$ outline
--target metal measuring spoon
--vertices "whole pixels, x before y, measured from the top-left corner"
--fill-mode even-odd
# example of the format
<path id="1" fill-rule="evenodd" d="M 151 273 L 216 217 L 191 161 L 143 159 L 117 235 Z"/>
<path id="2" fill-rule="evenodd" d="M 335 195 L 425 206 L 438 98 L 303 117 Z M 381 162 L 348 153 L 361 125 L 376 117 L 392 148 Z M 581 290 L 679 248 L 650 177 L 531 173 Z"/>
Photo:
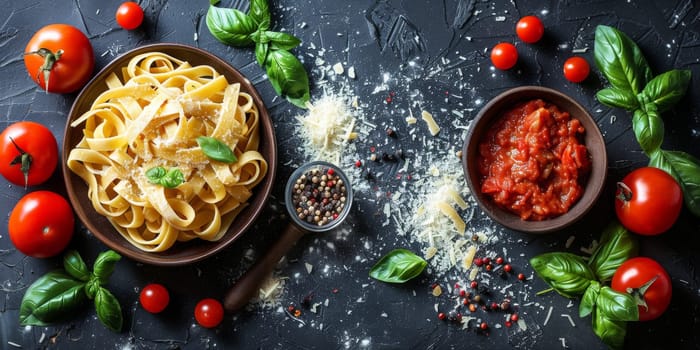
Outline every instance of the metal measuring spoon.
<path id="1" fill-rule="evenodd" d="M 225 296 L 223 305 L 227 312 L 234 312 L 245 306 L 248 302 L 259 290 L 261 284 L 291 247 L 305 234 L 309 232 L 319 233 L 326 232 L 340 225 L 347 216 L 350 210 L 353 198 L 351 184 L 346 175 L 336 166 L 330 163 L 321 161 L 314 161 L 301 166 L 292 173 L 286 185 L 285 192 L 285 204 L 291 220 L 287 225 L 280 237 L 272 246 L 268 252 L 229 289 Z M 345 189 L 343 207 L 337 212 L 332 212 L 327 222 L 323 222 L 323 218 L 319 214 L 318 222 L 314 216 L 309 220 L 307 215 L 303 220 L 296 208 L 302 208 L 302 215 L 307 203 L 301 203 L 300 198 L 294 196 L 296 190 L 294 186 L 304 175 L 309 176 L 315 170 L 319 170 L 319 176 L 331 174 L 331 178 L 342 180 Z M 332 206 L 332 193 L 329 201 Z M 314 196 L 312 203 L 317 202 Z M 333 183 L 334 189 L 337 181 Z M 306 185 L 306 180 L 302 181 Z"/>

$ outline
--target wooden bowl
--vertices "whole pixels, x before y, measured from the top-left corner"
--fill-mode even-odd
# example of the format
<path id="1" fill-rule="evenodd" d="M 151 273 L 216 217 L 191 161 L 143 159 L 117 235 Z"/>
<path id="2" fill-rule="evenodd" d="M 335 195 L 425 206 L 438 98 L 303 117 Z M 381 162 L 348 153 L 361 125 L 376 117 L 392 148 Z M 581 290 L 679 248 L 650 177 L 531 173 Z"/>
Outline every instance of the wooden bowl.
<path id="1" fill-rule="evenodd" d="M 197 48 L 185 45 L 168 43 L 160 43 L 140 47 L 127 52 L 115 59 L 99 72 L 83 89 L 77 97 L 69 113 L 65 128 L 62 155 L 62 168 L 68 195 L 76 214 L 88 230 L 110 248 L 125 256 L 137 261 L 149 264 L 169 266 L 189 264 L 214 255 L 232 243 L 248 229 L 264 208 L 273 186 L 277 168 L 277 155 L 275 134 L 272 122 L 261 98 L 251 82 L 228 63 L 212 54 Z M 211 66 L 226 77 L 230 83 L 241 83 L 241 90 L 251 95 L 260 112 L 260 140 L 259 151 L 268 162 L 268 171 L 264 179 L 253 190 L 253 196 L 248 200 L 249 205 L 238 215 L 223 238 L 215 242 L 196 240 L 185 242 L 178 242 L 166 251 L 156 253 L 143 251 L 134 246 L 122 237 L 105 217 L 97 213 L 89 200 L 87 193 L 88 188 L 84 181 L 67 167 L 67 159 L 70 152 L 82 138 L 83 127 L 70 127 L 71 122 L 87 111 L 98 95 L 107 89 L 105 79 L 110 73 L 119 71 L 136 55 L 155 51 L 162 52 L 195 65 L 206 64 Z"/>
<path id="2" fill-rule="evenodd" d="M 570 97 L 558 91 L 543 87 L 535 86 L 524 86 L 508 90 L 499 95 L 486 104 L 477 115 L 470 128 L 464 145 L 462 159 L 466 179 L 472 194 L 484 212 L 494 220 L 504 226 L 513 230 L 531 233 L 546 233 L 560 230 L 574 223 L 586 214 L 594 205 L 602 191 L 607 173 L 607 155 L 604 139 L 595 121 L 583 107 Z M 517 215 L 500 207 L 487 195 L 482 193 L 481 188 L 482 178 L 478 171 L 477 157 L 479 153 L 479 143 L 492 125 L 509 109 L 518 103 L 538 98 L 558 106 L 561 110 L 569 113 L 571 117 L 580 120 L 585 130 L 583 141 L 587 148 L 591 161 L 591 170 L 585 180 L 583 196 L 565 213 L 556 217 L 540 221 L 529 221 L 523 220 Z"/>

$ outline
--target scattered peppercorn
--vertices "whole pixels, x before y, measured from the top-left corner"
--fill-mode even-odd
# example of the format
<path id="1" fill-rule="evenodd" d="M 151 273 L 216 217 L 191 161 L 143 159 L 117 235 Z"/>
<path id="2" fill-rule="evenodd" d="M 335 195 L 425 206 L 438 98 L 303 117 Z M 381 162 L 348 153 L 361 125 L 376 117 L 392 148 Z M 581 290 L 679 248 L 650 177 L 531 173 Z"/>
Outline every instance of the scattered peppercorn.
<path id="1" fill-rule="evenodd" d="M 500 257 L 497 257 L 495 261 L 496 263 L 496 264 L 500 265 L 503 264 L 504 260 L 503 258 L 499 256 Z"/>
<path id="2" fill-rule="evenodd" d="M 518 321 L 519 317 L 518 314 L 515 313 L 511 315 L 510 319 L 513 323 L 514 322 Z"/>
<path id="3" fill-rule="evenodd" d="M 443 312 L 439 312 L 441 313 L 438 313 L 438 319 L 443 320 L 447 319 L 446 318 L 446 316 Z"/>
<path id="4" fill-rule="evenodd" d="M 466 298 L 465 297 L 462 301 L 463 306 L 464 305 L 468 305 L 469 304 L 469 300 Z"/>
<path id="5" fill-rule="evenodd" d="M 488 324 L 486 322 L 482 322 L 479 327 L 480 327 L 481 330 L 487 330 L 488 328 Z"/>
<path id="6" fill-rule="evenodd" d="M 492 271 L 493 267 L 493 265 L 489 264 L 488 263 L 485 267 L 486 270 L 488 271 Z"/>
<path id="7" fill-rule="evenodd" d="M 471 281 L 470 286 L 472 289 L 476 289 L 478 287 L 478 283 L 475 281 Z"/>
<path id="8" fill-rule="evenodd" d="M 361 168 L 362 164 L 361 160 L 357 160 L 355 163 L 355 166 L 359 168 L 360 166 Z"/>
<path id="9" fill-rule="evenodd" d="M 492 310 L 496 310 L 500 309 L 500 307 L 498 303 L 494 302 L 491 303 L 491 308 Z"/>
<path id="10" fill-rule="evenodd" d="M 473 234 L 471 239 L 472 239 L 473 242 L 478 242 L 479 238 L 480 237 L 476 234 Z"/>
<path id="11" fill-rule="evenodd" d="M 510 273 L 512 270 L 512 266 L 510 264 L 506 264 L 505 266 L 504 264 L 503 270 L 506 272 Z"/>
<path id="12" fill-rule="evenodd" d="M 510 307 L 510 301 L 507 299 L 500 304 L 501 311 L 502 310 L 508 310 Z"/>
<path id="13" fill-rule="evenodd" d="M 491 259 L 489 257 L 485 257 L 484 259 L 483 257 L 483 263 L 485 264 L 489 264 L 491 263 Z"/>
<path id="14" fill-rule="evenodd" d="M 474 304 L 469 304 L 468 308 L 471 313 L 476 312 L 476 305 Z"/>
<path id="15" fill-rule="evenodd" d="M 461 297 L 465 297 L 467 294 L 467 292 L 463 289 L 462 288 L 459 292 L 459 294 Z"/>
<path id="16" fill-rule="evenodd" d="M 397 136 L 395 131 L 390 127 L 389 126 L 386 130 L 386 135 L 390 137 L 395 137 Z"/>
<path id="17" fill-rule="evenodd" d="M 474 302 L 479 303 L 483 302 L 482 301 L 482 299 L 480 295 L 477 295 L 472 298 Z"/>
<path id="18" fill-rule="evenodd" d="M 519 273 L 517 277 L 519 279 L 517 280 L 524 281 L 526 280 L 524 279 L 526 279 L 524 274 L 523 273 Z"/>
<path id="19" fill-rule="evenodd" d="M 475 258 L 473 261 L 474 265 L 478 266 L 476 267 L 481 267 L 484 263 L 482 258 Z"/>
<path id="20" fill-rule="evenodd" d="M 513 324 L 509 321 L 506 321 L 505 324 L 506 327 L 510 328 L 512 325 Z"/>
<path id="21" fill-rule="evenodd" d="M 297 309 L 295 310 L 294 311 L 294 315 L 295 317 L 299 317 L 301 314 L 301 310 Z"/>

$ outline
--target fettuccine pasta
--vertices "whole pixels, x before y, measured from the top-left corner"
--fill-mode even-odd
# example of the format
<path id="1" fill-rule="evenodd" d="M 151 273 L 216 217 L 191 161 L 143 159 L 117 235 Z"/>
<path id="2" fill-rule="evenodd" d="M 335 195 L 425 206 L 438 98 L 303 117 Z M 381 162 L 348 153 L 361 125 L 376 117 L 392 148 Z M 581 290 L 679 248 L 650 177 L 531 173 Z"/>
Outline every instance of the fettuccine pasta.
<path id="1" fill-rule="evenodd" d="M 71 127 L 83 126 L 83 137 L 77 146 L 69 153 L 67 166 L 87 183 L 89 200 L 97 212 L 105 216 L 127 241 L 144 251 L 159 252 L 169 248 L 178 241 L 187 241 L 197 238 L 210 241 L 220 240 L 251 196 L 253 187 L 264 179 L 268 166 L 259 149 L 259 113 L 252 97 L 241 90 L 239 83 L 229 84 L 225 77 L 207 65 L 194 66 L 163 53 L 151 52 L 134 57 L 121 72 L 122 80 L 114 72 L 105 79 L 108 89 L 96 99 L 89 110 L 71 123 Z M 212 137 L 230 147 L 238 160 L 230 164 L 208 158 L 196 140 L 200 136 Z M 149 181 L 146 171 L 157 167 L 180 170 L 185 181 L 172 189 Z"/>

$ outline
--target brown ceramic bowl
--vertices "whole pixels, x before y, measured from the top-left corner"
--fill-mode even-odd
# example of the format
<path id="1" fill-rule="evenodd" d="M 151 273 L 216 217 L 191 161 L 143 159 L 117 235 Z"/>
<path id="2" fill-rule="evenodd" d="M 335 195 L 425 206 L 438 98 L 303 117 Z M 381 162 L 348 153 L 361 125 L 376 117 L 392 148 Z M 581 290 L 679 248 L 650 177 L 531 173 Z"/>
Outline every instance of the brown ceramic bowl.
<path id="1" fill-rule="evenodd" d="M 587 213 L 595 203 L 602 191 L 607 173 L 607 157 L 604 139 L 595 121 L 585 109 L 569 96 L 548 88 L 536 86 L 524 86 L 511 89 L 499 95 L 486 104 L 473 121 L 468 133 L 463 150 L 463 166 L 467 182 L 472 194 L 485 213 L 495 221 L 513 230 L 531 233 L 545 233 L 560 230 L 574 223 Z M 583 196 L 570 208 L 568 212 L 560 216 L 541 221 L 523 221 L 519 216 L 496 205 L 490 197 L 481 192 L 481 184 L 482 178 L 479 173 L 477 162 L 479 143 L 488 130 L 502 114 L 519 102 L 522 102 L 538 98 L 557 105 L 562 111 L 568 112 L 572 117 L 580 120 L 585 129 L 584 142 L 588 150 L 592 163 L 591 171 L 585 181 L 585 188 Z"/>
<path id="2" fill-rule="evenodd" d="M 249 228 L 263 209 L 272 189 L 277 168 L 277 156 L 275 135 L 272 122 L 262 100 L 253 85 L 240 72 L 218 57 L 201 49 L 179 44 L 161 43 L 139 47 L 120 56 L 107 65 L 87 84 L 77 97 L 69 113 L 64 134 L 62 164 L 64 178 L 70 200 L 76 213 L 85 226 L 100 240 L 110 248 L 136 261 L 157 265 L 172 266 L 188 264 L 208 257 L 220 251 L 237 239 Z M 133 56 L 152 51 L 157 51 L 165 53 L 194 65 L 203 64 L 210 65 L 227 78 L 230 83 L 241 82 L 241 89 L 252 96 L 260 112 L 260 141 L 259 150 L 268 163 L 268 172 L 264 180 L 255 187 L 248 206 L 238 215 L 226 234 L 222 239 L 216 242 L 197 240 L 186 242 L 176 242 L 174 246 L 164 252 L 156 253 L 145 252 L 135 247 L 125 240 L 104 217 L 96 212 L 88 198 L 86 185 L 83 180 L 72 172 L 66 165 L 68 155 L 82 137 L 82 126 L 74 128 L 70 126 L 71 122 L 88 110 L 96 97 L 106 89 L 105 77 L 112 72 L 119 71 Z"/>

